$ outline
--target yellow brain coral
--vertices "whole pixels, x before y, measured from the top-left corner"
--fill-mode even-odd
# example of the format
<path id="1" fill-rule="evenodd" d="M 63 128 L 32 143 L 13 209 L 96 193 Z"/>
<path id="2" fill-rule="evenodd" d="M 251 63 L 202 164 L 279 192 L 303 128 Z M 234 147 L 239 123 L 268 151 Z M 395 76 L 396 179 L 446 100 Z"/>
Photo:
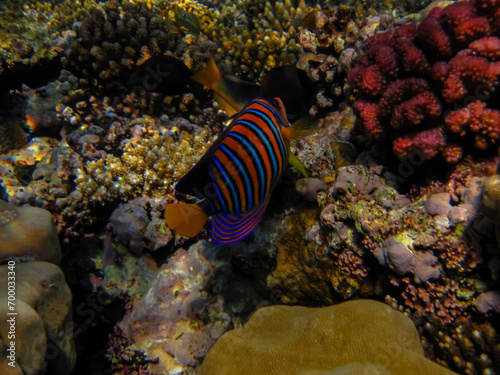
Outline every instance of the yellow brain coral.
<path id="1" fill-rule="evenodd" d="M 410 319 L 401 313 L 380 302 L 369 300 L 355 300 L 328 307 L 318 308 L 279 305 L 259 309 L 243 327 L 227 332 L 215 344 L 204 359 L 198 375 L 224 375 L 228 374 L 251 375 L 298 374 L 302 375 L 351 374 L 418 375 L 425 374 L 442 375 L 455 373 L 425 358 L 417 331 Z"/>

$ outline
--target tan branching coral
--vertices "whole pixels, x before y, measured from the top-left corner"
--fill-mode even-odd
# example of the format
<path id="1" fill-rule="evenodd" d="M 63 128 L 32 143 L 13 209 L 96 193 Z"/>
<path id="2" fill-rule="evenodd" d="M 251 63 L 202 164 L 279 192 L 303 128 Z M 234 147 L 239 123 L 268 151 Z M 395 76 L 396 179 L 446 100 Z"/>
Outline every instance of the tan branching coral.
<path id="1" fill-rule="evenodd" d="M 122 155 L 118 157 L 108 153 L 105 159 L 87 162 L 85 168 L 77 170 L 77 190 L 92 201 L 106 202 L 116 200 L 125 200 L 142 195 L 153 196 L 165 195 L 173 186 L 200 158 L 214 140 L 204 131 L 193 134 L 186 132 L 181 133 L 178 140 L 167 134 L 162 134 L 158 131 L 146 126 L 141 138 L 133 138 L 125 142 Z"/>
<path id="2" fill-rule="evenodd" d="M 99 88 L 103 86 L 109 89 L 114 88 L 124 89 L 123 84 L 127 80 L 132 69 L 152 56 L 160 55 L 169 50 L 174 50 L 180 36 L 175 26 L 168 18 L 164 18 L 159 10 L 150 6 L 147 2 L 124 2 L 120 5 L 113 1 L 108 1 L 102 6 L 92 7 L 83 21 L 74 26 L 77 37 L 76 41 L 72 43 L 63 63 L 72 71 L 85 77 L 91 85 Z"/>
<path id="3" fill-rule="evenodd" d="M 295 64 L 302 52 L 302 48 L 299 43 L 299 34 L 302 27 L 303 16 L 313 9 L 302 0 L 294 7 L 289 0 L 272 2 L 266 1 L 243 0 L 238 2 L 224 4 L 219 10 L 213 10 L 199 5 L 195 6 L 192 1 L 186 9 L 199 16 L 202 35 L 190 45 L 182 57 L 186 64 L 195 70 L 199 68 L 198 63 L 206 61 L 203 57 L 203 46 L 207 40 L 215 43 L 215 49 L 211 54 L 215 53 L 222 58 L 228 69 L 241 78 L 258 82 L 262 79 L 264 73 L 275 67 L 290 64 Z"/>

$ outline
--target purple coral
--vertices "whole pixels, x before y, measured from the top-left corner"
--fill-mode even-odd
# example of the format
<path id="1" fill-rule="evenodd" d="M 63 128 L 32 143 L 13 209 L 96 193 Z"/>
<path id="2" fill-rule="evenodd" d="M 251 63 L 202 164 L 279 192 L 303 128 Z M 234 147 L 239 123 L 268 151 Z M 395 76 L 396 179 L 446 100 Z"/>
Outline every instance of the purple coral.
<path id="1" fill-rule="evenodd" d="M 435 279 L 439 277 L 441 273 L 437 258 L 430 252 L 417 252 L 413 251 L 405 244 L 397 241 L 393 236 L 383 242 L 380 247 L 374 250 L 374 254 L 381 265 L 388 267 L 400 275 L 412 273 L 416 283 L 422 283 L 431 279 Z"/>
<path id="2" fill-rule="evenodd" d="M 153 198 L 139 197 L 119 206 L 111 215 L 108 228 L 113 234 L 119 242 L 126 246 L 133 254 L 140 255 L 145 250 L 156 250 L 165 245 L 174 237 L 169 229 L 165 226 L 162 215 L 165 204 L 165 200 L 160 198 Z"/>

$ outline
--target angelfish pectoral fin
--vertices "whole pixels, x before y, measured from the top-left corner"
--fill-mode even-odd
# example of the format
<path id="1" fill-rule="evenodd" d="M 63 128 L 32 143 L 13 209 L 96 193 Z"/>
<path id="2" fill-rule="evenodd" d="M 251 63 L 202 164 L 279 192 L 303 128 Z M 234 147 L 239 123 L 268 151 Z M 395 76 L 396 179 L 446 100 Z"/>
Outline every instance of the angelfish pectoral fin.
<path id="1" fill-rule="evenodd" d="M 290 153 L 288 159 L 289 163 L 299 171 L 305 178 L 309 178 L 305 168 L 301 161 L 291 152 Z"/>
<path id="2" fill-rule="evenodd" d="M 167 226 L 177 234 L 186 237 L 194 237 L 201 231 L 208 218 L 207 216 L 199 206 L 195 204 L 177 203 L 167 204 L 165 209 L 164 216 Z"/>
<path id="3" fill-rule="evenodd" d="M 257 226 L 261 220 L 269 203 L 269 199 L 267 199 L 249 213 L 241 215 L 221 213 L 214 215 L 211 219 L 211 240 L 220 245 L 225 245 L 237 242 L 250 234 Z"/>

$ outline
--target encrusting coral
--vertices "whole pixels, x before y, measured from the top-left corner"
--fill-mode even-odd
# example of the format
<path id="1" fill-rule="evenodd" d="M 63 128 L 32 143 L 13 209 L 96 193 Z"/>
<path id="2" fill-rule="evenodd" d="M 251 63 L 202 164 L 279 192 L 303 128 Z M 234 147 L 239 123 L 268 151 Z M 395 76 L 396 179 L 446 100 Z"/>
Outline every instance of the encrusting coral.
<path id="1" fill-rule="evenodd" d="M 149 290 L 139 301 L 135 302 L 129 313 L 118 324 L 125 338 L 132 343 L 135 349 L 143 352 L 150 358 L 158 358 L 149 367 L 149 374 L 183 374 L 186 369 L 196 365 L 221 334 L 227 330 L 230 323 L 229 315 L 223 311 L 222 297 L 214 300 L 204 290 L 206 277 L 211 271 L 213 264 L 200 252 L 204 247 L 202 242 L 199 246 L 190 247 L 189 252 L 179 249 L 169 262 L 161 267 Z"/>
<path id="2" fill-rule="evenodd" d="M 225 333 L 208 353 L 198 371 L 199 375 L 252 374 L 342 374 L 372 373 L 382 374 L 405 375 L 426 373 L 451 375 L 455 373 L 430 361 L 424 357 L 418 333 L 410 319 L 401 313 L 382 303 L 370 300 L 356 300 L 342 303 L 334 306 L 318 308 L 310 308 L 299 306 L 271 306 L 257 310 L 248 322 L 241 328 Z"/>
<path id="3" fill-rule="evenodd" d="M 39 261 L 45 261 L 59 264 L 61 260 L 61 249 L 56 228 L 54 224 L 54 217 L 46 210 L 36 207 L 19 207 L 12 205 L 0 200 L 0 258 L 16 257 L 22 259 L 29 259 Z"/>
<path id="4" fill-rule="evenodd" d="M 0 266 L 0 299 L 1 303 L 0 312 L 5 315 L 12 310 L 8 308 L 8 272 L 14 268 L 16 276 L 16 296 L 15 309 L 17 313 L 15 343 L 15 360 L 24 373 L 35 374 L 43 374 L 47 369 L 59 374 L 69 374 L 75 365 L 76 357 L 72 331 L 67 329 L 68 325 L 72 323 L 72 296 L 63 273 L 59 267 L 53 264 L 45 262 L 29 262 L 16 264 L 13 268 L 8 265 Z M 10 344 L 9 333 L 10 325 L 7 319 L 0 323 L 0 343 Z M 3 356 L 0 366 L 2 373 L 11 374 L 12 367 L 4 362 L 6 356 Z"/>

